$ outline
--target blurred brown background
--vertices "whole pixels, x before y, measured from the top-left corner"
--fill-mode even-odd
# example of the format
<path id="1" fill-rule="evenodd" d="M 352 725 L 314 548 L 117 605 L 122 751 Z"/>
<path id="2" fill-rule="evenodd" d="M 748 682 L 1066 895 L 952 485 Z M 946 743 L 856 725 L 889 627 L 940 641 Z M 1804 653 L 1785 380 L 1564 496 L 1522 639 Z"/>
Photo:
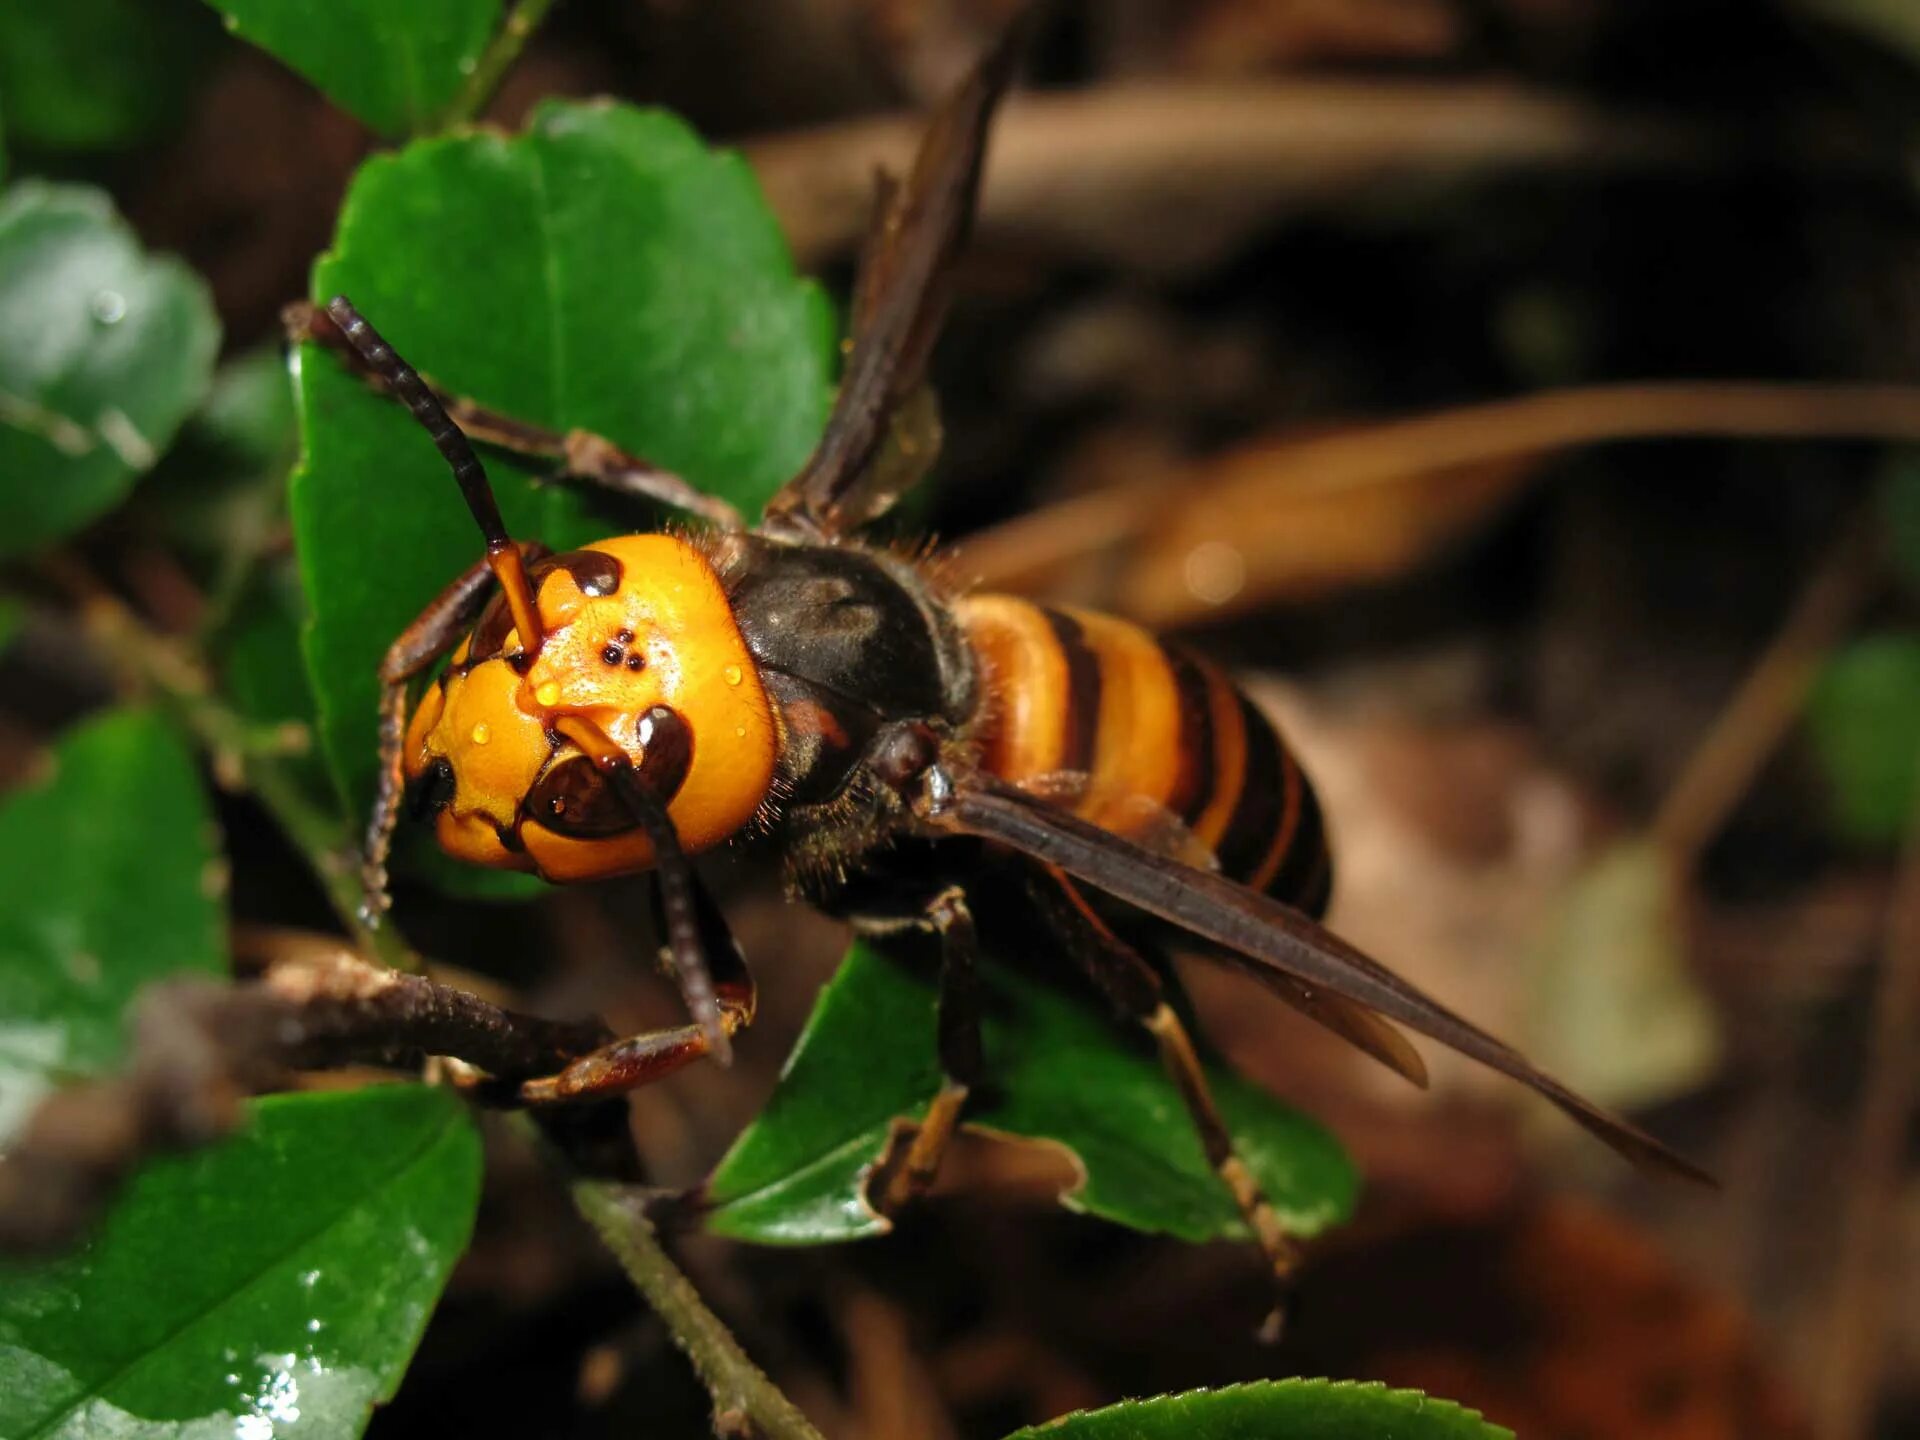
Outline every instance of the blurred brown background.
<path id="1" fill-rule="evenodd" d="M 1190 974 L 1215 1036 L 1245 1070 L 1335 1125 L 1368 1172 L 1361 1219 L 1319 1247 L 1288 1342 L 1258 1348 L 1259 1274 L 1247 1253 L 1148 1241 L 1058 1211 L 1045 1157 L 974 1142 L 892 1237 L 850 1250 L 769 1253 L 694 1241 L 688 1263 L 750 1347 L 830 1435 L 979 1436 L 1115 1397 L 1273 1374 L 1324 1373 L 1430 1386 L 1540 1440 L 1920 1433 L 1920 1207 L 1910 1125 L 1920 919 L 1914 859 L 1846 828 L 1801 717 L 1829 659 L 1866 633 L 1914 634 L 1920 606 L 1891 561 L 1885 496 L 1920 428 L 1920 353 L 1920 10 L 1898 0 L 1060 0 L 996 135 L 983 218 L 936 372 L 948 432 L 945 461 L 913 522 L 956 544 L 955 574 L 1121 610 L 1183 634 L 1244 672 L 1287 725 L 1326 796 L 1342 876 L 1334 918 L 1353 938 L 1601 1098 L 1632 1107 L 1725 1179 L 1711 1197 L 1638 1178 L 1480 1072 L 1441 1060 L 1426 1096 L 1364 1066 L 1228 975 Z M 843 293 L 874 162 L 907 152 L 915 120 L 1010 11 L 1002 0 L 565 0 L 505 85 L 490 118 L 509 127 L 541 96 L 611 94 L 672 106 L 754 163 L 803 261 Z M 373 1433 L 702 1434 L 704 1399 L 535 1163 L 501 1146 L 479 1234 L 402 1394 Z M 270 340 L 372 139 L 304 84 L 207 23 L 161 138 L 111 159 L 33 161 L 108 183 L 150 243 L 180 252 L 211 279 L 235 350 Z M 658 1179 L 694 1181 L 761 1102 L 840 941 L 830 925 L 796 919 L 744 868 L 737 905 L 766 999 L 734 1071 L 689 1074 L 636 1099 L 635 1132 Z M 402 897 L 423 947 L 527 988 L 539 1004 L 658 1024 L 675 1001 L 636 961 L 647 945 L 582 895 L 503 912 Z M 237 906 L 262 921 L 322 913 L 258 817 L 234 813 Z M 41 648 L 9 661 L 4 729 L 16 758 L 63 705 Z M 1820 382 L 1820 389 L 1700 388 L 1706 381 Z"/>

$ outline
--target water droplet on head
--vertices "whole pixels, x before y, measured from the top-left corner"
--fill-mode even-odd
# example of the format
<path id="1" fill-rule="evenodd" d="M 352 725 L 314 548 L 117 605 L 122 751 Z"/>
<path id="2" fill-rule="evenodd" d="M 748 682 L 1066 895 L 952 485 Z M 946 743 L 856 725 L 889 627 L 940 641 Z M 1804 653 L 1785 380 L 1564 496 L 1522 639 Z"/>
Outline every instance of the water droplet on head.
<path id="1" fill-rule="evenodd" d="M 479 746 L 483 746 L 489 743 L 491 736 L 490 728 L 485 722 L 475 723 L 470 732 L 472 743 Z"/>
<path id="2" fill-rule="evenodd" d="M 741 667 L 729 664 L 723 670 L 724 679 L 729 686 L 737 686 L 742 683 L 743 675 Z"/>
<path id="3" fill-rule="evenodd" d="M 747 730 L 743 724 L 735 727 L 736 738 L 746 738 Z"/>
<path id="4" fill-rule="evenodd" d="M 535 694 L 537 702 L 544 707 L 551 707 L 557 704 L 560 698 L 560 688 L 556 681 L 547 681 L 537 687 Z"/>
<path id="5" fill-rule="evenodd" d="M 104 325 L 113 325 L 119 323 L 126 316 L 128 307 L 125 296 L 120 292 L 110 289 L 101 289 L 93 295 L 89 303 L 90 312 L 97 323 Z"/>

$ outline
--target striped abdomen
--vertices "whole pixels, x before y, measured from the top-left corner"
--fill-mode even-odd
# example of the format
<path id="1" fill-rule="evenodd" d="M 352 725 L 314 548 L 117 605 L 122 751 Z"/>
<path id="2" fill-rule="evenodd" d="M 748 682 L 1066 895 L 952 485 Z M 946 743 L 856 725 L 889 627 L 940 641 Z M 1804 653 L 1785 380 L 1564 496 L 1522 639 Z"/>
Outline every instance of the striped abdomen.
<path id="1" fill-rule="evenodd" d="M 1008 596 L 976 595 L 954 607 L 984 670 L 983 715 L 976 735 L 988 771 L 1051 798 L 1094 824 L 1201 863 L 1211 854 L 1225 875 L 1316 916 L 1324 910 L 1331 887 L 1331 869 L 1319 807 L 1306 776 L 1263 715 L 1218 670 L 1124 621 L 1085 611 L 1044 607 Z"/>

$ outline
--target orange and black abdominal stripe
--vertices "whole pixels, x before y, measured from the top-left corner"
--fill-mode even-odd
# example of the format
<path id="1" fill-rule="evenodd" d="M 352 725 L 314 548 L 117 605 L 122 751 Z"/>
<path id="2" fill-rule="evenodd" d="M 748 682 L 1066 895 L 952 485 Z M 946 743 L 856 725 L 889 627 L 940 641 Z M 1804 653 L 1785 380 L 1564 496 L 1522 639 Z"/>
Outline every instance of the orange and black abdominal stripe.
<path id="1" fill-rule="evenodd" d="M 1102 828 L 1168 849 L 1191 864 L 1216 862 L 1223 874 L 1313 914 L 1324 908 L 1331 875 L 1319 807 L 1305 776 L 1268 721 L 1217 669 L 1114 617 L 1071 609 L 1043 607 L 1014 597 L 980 594 L 957 602 L 956 611 L 986 675 L 986 710 L 976 734 L 984 767 L 1003 780 L 1031 789 Z"/>
<path id="2" fill-rule="evenodd" d="M 538 562 L 529 569 L 544 636 L 535 656 L 522 653 L 511 607 L 499 596 L 482 616 L 442 677 L 424 693 L 409 725 L 404 754 L 407 780 L 440 806 L 435 824 L 441 847 L 472 864 L 532 870 L 554 881 L 593 879 L 645 869 L 653 863 L 652 843 L 557 722 L 569 716 L 585 720 L 619 747 L 666 809 L 685 850 L 693 854 L 726 840 L 751 820 L 772 784 L 778 738 L 772 709 L 712 566 L 696 547 L 669 535 L 630 535 Z"/>

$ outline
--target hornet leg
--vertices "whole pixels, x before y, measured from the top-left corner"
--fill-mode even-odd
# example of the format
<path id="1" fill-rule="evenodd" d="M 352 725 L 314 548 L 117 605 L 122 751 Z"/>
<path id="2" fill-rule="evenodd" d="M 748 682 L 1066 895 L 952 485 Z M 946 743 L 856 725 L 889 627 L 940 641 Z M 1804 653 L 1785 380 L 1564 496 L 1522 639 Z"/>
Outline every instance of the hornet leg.
<path id="1" fill-rule="evenodd" d="M 1237 1153 L 1187 1027 L 1167 998 L 1162 978 L 1144 958 L 1111 930 L 1068 876 L 1048 866 L 1047 879 L 1033 887 L 1048 917 L 1092 980 L 1124 1014 L 1143 1026 L 1154 1040 L 1163 1065 L 1178 1090 L 1208 1160 L 1228 1190 L 1272 1271 L 1281 1299 L 1262 1333 L 1277 1338 L 1300 1253 L 1248 1167 Z"/>
<path id="2" fill-rule="evenodd" d="M 555 1074 L 522 1082 L 518 1098 L 533 1106 L 615 1096 L 660 1079 L 713 1052 L 711 1031 L 696 1024 L 649 1032 L 614 1042 L 575 1060 Z M 697 889 L 700 941 L 724 1033 L 729 1038 L 750 1023 L 756 1010 L 757 990 L 744 957 L 703 887 Z M 656 913 L 661 909 L 658 878 L 654 880 Z"/>
<path id="3" fill-rule="evenodd" d="M 459 429 L 472 439 L 519 455 L 558 462 L 562 475 L 595 485 L 621 496 L 651 500 L 700 517 L 727 531 L 744 528 L 740 513 L 724 500 L 704 494 L 683 478 L 625 450 L 604 437 L 584 430 L 560 431 L 538 426 L 440 389 L 427 382 Z M 392 387 L 358 357 L 325 310 L 297 301 L 283 311 L 283 325 L 293 343 L 313 342 L 334 350 L 376 392 L 392 395 Z"/>
<path id="4" fill-rule="evenodd" d="M 980 1081 L 984 1067 L 981 1037 L 975 924 L 962 890 L 951 886 L 932 898 L 922 916 L 907 923 L 933 931 L 940 938 L 941 956 L 937 1033 L 944 1082 L 915 1131 L 905 1157 L 889 1170 L 879 1197 L 881 1210 L 891 1212 L 930 1188 L 951 1142 L 971 1090 Z"/>
<path id="5" fill-rule="evenodd" d="M 404 788 L 403 755 L 409 682 L 455 648 L 471 629 L 489 597 L 495 575 L 484 557 L 451 582 L 391 644 L 379 668 L 379 763 L 376 796 L 363 843 L 362 874 L 366 916 L 372 924 L 390 907 L 387 866 Z M 530 543 L 520 546 L 524 560 L 546 555 L 546 547 Z"/>

